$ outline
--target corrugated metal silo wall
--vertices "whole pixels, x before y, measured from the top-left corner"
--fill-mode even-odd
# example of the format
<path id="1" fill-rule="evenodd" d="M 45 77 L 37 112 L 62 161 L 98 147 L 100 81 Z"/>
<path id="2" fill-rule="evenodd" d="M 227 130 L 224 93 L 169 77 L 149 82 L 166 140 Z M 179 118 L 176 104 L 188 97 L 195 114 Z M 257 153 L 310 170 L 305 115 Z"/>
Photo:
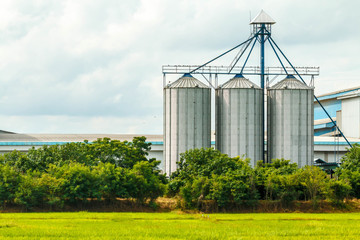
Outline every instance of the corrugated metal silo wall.
<path id="1" fill-rule="evenodd" d="M 230 157 L 243 156 L 251 159 L 250 164 L 255 167 L 257 161 L 263 159 L 263 130 L 262 126 L 263 104 L 263 93 L 262 89 L 249 88 L 245 89 L 237 88 L 218 88 L 216 91 L 216 115 L 216 148 L 222 152 L 229 155 Z"/>
<path id="2" fill-rule="evenodd" d="M 267 106 L 267 136 L 268 162 L 277 158 L 283 158 L 297 164 L 300 167 L 313 164 L 314 128 L 313 129 L 314 110 L 313 99 L 314 93 L 314 89 L 268 89 Z"/>
<path id="3" fill-rule="evenodd" d="M 166 174 L 169 175 L 176 170 L 177 166 L 176 162 L 180 160 L 179 154 L 191 149 L 198 148 L 209 148 L 211 145 L 211 93 L 210 88 L 164 88 L 164 136 L 164 159 L 165 163 L 164 165 Z"/>

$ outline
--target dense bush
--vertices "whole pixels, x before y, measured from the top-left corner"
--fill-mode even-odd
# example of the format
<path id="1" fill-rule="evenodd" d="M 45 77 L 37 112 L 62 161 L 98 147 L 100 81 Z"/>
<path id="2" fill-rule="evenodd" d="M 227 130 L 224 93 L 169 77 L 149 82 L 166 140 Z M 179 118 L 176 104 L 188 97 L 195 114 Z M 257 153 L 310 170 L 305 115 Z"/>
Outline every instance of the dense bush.
<path id="1" fill-rule="evenodd" d="M 40 173 L 35 171 L 34 172 L 28 171 L 27 174 L 23 174 L 22 173 L 20 182 L 19 182 L 17 190 L 16 190 L 14 202 L 20 205 L 25 207 L 27 209 L 31 209 L 35 206 L 43 206 L 45 195 L 44 187 L 41 183 L 40 178 Z"/>
<path id="2" fill-rule="evenodd" d="M 305 166 L 305 167 L 299 170 L 300 171 L 298 175 L 300 180 L 301 186 L 302 184 L 305 188 L 305 196 L 307 196 L 307 199 L 312 200 L 314 206 L 316 207 L 317 205 L 317 201 L 322 198 L 324 197 L 325 191 L 327 184 L 327 182 L 326 173 L 319 168 L 320 167 L 310 166 Z"/>
<path id="3" fill-rule="evenodd" d="M 236 206 L 254 204 L 259 200 L 276 201 L 286 206 L 291 204 L 296 200 L 311 200 L 316 207 L 318 200 L 326 198 L 338 205 L 342 204 L 344 199 L 348 197 L 360 198 L 360 146 L 355 144 L 342 159 L 342 165 L 336 172 L 336 179 L 330 179 L 319 167 L 307 166 L 300 168 L 289 160 L 275 159 L 270 163 L 259 162 L 254 168 L 249 165 L 249 160 L 237 157 L 231 158 L 227 155 L 211 148 L 205 149 L 193 149 L 181 154 L 177 169 L 170 177 L 169 182 L 158 168 L 160 162 L 147 157 L 150 146 L 144 137 L 138 137 L 131 142 L 106 139 L 99 139 L 92 143 L 85 141 L 81 143 L 70 143 L 62 145 L 44 146 L 38 149 L 32 148 L 27 154 L 16 151 L 0 156 L 0 205 L 4 208 L 9 204 L 16 204 L 26 209 L 32 209 L 36 207 L 46 207 L 52 209 L 60 209 L 66 206 L 82 206 L 93 200 L 111 202 L 119 198 L 135 199 L 138 203 L 151 202 L 166 192 L 168 196 L 180 198 L 184 208 L 198 208 L 207 200 L 215 202 L 217 206 L 224 209 L 230 206 Z"/>
<path id="4" fill-rule="evenodd" d="M 350 193 L 351 189 L 351 186 L 347 181 L 343 180 L 338 180 L 332 179 L 329 182 L 328 186 L 327 184 L 327 195 L 330 201 L 331 201 L 337 205 L 342 205 L 344 199 L 348 197 Z"/>
<path id="5" fill-rule="evenodd" d="M 327 199 L 335 203 L 341 203 L 346 197 L 351 196 L 360 197 L 360 160 L 359 147 L 354 148 L 350 150 L 343 159 L 344 163 L 341 169 L 341 175 L 339 180 L 335 179 L 330 180 L 326 173 L 319 168 L 314 166 L 307 166 L 300 168 L 296 164 L 284 159 L 275 159 L 270 163 L 265 163 L 259 162 L 253 169 L 249 165 L 249 161 L 237 157 L 232 158 L 213 149 L 194 149 L 181 154 L 180 162 L 178 164 L 178 169 L 171 175 L 168 187 L 168 196 L 179 196 L 183 202 L 183 206 L 187 208 L 199 207 L 202 200 L 215 200 L 217 205 L 225 208 L 234 204 L 239 205 L 253 203 L 259 200 L 277 201 L 281 203 L 285 206 L 292 204 L 294 200 L 311 200 L 315 208 L 318 204 L 318 200 Z"/>
<path id="6" fill-rule="evenodd" d="M 95 167 L 94 167 L 92 171 L 95 176 L 97 176 L 97 184 L 99 193 L 102 199 L 109 201 L 114 200 L 117 198 L 129 198 L 130 196 L 129 190 L 131 186 L 129 180 L 129 170 L 121 167 L 117 167 L 113 164 L 109 163 L 102 163 Z"/>
<path id="7" fill-rule="evenodd" d="M 211 148 L 205 149 L 193 149 L 181 154 L 180 160 L 177 171 L 172 174 L 168 192 L 170 196 L 179 195 L 184 201 L 185 207 L 189 208 L 197 206 L 203 200 L 215 200 L 220 207 L 224 207 L 231 202 L 240 204 L 258 199 L 258 192 L 255 186 L 255 176 L 254 171 L 249 165 L 249 161 L 238 158 L 231 158 L 217 150 Z"/>
<path id="8" fill-rule="evenodd" d="M 0 165 L 0 203 L 4 209 L 6 207 L 6 203 L 13 203 L 13 202 L 15 198 L 18 186 L 21 180 L 20 175 L 19 173 L 15 171 L 13 167 L 5 165 Z"/>
<path id="9" fill-rule="evenodd" d="M 340 168 L 338 168 L 336 172 L 340 179 L 344 180 L 344 181 L 349 183 L 351 186 L 350 195 L 351 197 L 360 198 L 360 145 L 358 144 L 354 144 L 352 148 L 348 149 L 348 151 L 342 159 Z"/>
<path id="10" fill-rule="evenodd" d="M 16 204 L 28 209 L 39 207 L 61 208 L 65 205 L 81 206 L 92 199 L 112 201 L 118 198 L 133 198 L 142 204 L 147 200 L 153 201 L 164 194 L 167 181 L 164 174 L 158 169 L 159 161 L 146 158 L 151 144 L 145 142 L 145 137 L 137 137 L 131 142 L 106 139 L 99 139 L 92 143 L 86 141 L 82 143 L 68 143 L 63 145 L 45 146 L 38 149 L 32 148 L 27 154 L 16 151 L 1 156 L 0 173 L 0 203 L 4 208 L 7 203 Z"/>
<path id="11" fill-rule="evenodd" d="M 272 200 L 279 199 L 285 203 L 289 203 L 303 195 L 302 188 L 295 173 L 296 173 L 298 169 L 297 164 L 292 163 L 288 160 L 280 159 L 274 159 L 272 163 L 266 163 L 258 162 L 255 168 L 255 174 L 257 178 L 256 184 L 260 194 L 260 199 Z"/>
<path id="12" fill-rule="evenodd" d="M 166 181 L 164 177 L 159 177 L 161 176 L 159 172 L 154 171 L 154 168 L 157 166 L 158 162 L 148 162 L 142 161 L 144 162 L 139 162 L 134 165 L 133 169 L 130 170 L 129 179 L 127 183 L 129 188 L 129 195 L 137 200 L 142 203 L 149 199 L 152 202 L 157 198 L 165 193 L 165 185 Z"/>

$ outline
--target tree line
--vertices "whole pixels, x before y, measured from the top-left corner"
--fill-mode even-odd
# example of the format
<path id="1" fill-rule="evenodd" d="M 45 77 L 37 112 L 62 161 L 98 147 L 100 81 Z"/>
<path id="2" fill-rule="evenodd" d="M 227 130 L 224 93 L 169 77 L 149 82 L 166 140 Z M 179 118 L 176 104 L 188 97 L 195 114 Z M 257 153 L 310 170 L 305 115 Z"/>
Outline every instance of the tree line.
<path id="1" fill-rule="evenodd" d="M 147 157 L 152 145 L 143 137 L 136 137 L 130 142 L 126 141 L 112 140 L 108 138 L 100 139 L 93 142 L 69 143 L 61 145 L 43 146 L 37 149 L 32 148 L 26 153 L 15 151 L 0 156 L 0 205 L 3 209 L 10 205 L 17 205 L 30 210 L 36 207 L 44 207 L 52 209 L 62 209 L 66 206 L 80 206 L 94 199 L 109 203 L 118 199 L 132 199 L 141 204 L 148 202 L 152 204 L 159 196 L 176 197 L 183 208 L 192 209 L 197 208 L 205 201 L 213 201 L 220 209 L 236 205 L 255 206 L 259 200 L 277 201 L 287 205 L 297 200 L 310 200 L 316 205 L 319 200 L 327 199 L 340 206 L 345 198 L 360 198 L 360 145 L 355 145 L 343 157 L 341 166 L 336 170 L 335 178 L 331 179 L 319 167 L 309 166 L 299 168 L 296 164 L 284 159 L 276 159 L 271 163 L 265 163 L 260 162 L 254 167 L 250 167 L 249 160 L 238 157 L 232 158 L 212 148 L 204 149 L 193 149 L 181 154 L 177 169 L 168 179 L 159 168 L 160 161 Z"/>
<path id="2" fill-rule="evenodd" d="M 108 138 L 100 139 L 91 143 L 87 141 L 80 143 L 68 143 L 61 145 L 44 146 L 38 149 L 32 148 L 26 153 L 15 151 L 2 155 L 0 161 L 0 203 L 3 209 L 8 205 L 18 205 L 28 209 L 36 207 L 43 207 L 61 209 L 66 205 L 75 206 L 80 206 L 92 199 L 103 201 L 111 201 L 121 198 L 135 199 L 139 204 L 148 201 L 152 202 L 157 198 L 165 193 L 167 180 L 158 168 L 160 161 L 146 158 L 151 144 L 145 142 L 146 137 L 135 137 L 132 142 L 113 140 Z"/>
<path id="3" fill-rule="evenodd" d="M 239 157 L 231 158 L 229 156 L 211 148 L 205 149 L 194 149 L 181 154 L 180 162 L 178 164 L 179 168 L 171 176 L 168 186 L 168 195 L 179 197 L 183 202 L 184 208 L 194 208 L 199 207 L 204 200 L 214 200 L 218 207 L 223 208 L 234 205 L 248 205 L 252 206 L 257 204 L 259 200 L 277 201 L 286 206 L 292 203 L 296 200 L 311 200 L 315 208 L 320 200 L 327 199 L 338 206 L 342 206 L 345 198 L 360 198 L 360 146 L 356 143 L 345 155 L 342 159 L 342 164 L 335 172 L 335 178 L 331 178 L 322 170 L 316 166 L 306 166 L 299 168 L 296 163 L 291 163 L 290 160 L 279 159 L 275 159 L 270 163 L 259 162 L 253 169 L 249 164 L 249 159 L 243 159 Z"/>

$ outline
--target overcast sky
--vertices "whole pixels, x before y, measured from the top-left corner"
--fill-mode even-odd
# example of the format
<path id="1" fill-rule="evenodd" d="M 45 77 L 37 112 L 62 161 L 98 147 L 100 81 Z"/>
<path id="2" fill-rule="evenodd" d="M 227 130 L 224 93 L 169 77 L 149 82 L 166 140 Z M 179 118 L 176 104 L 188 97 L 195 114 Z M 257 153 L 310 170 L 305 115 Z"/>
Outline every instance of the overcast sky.
<path id="1" fill-rule="evenodd" d="M 360 60 L 359 1 L 323 0 L 314 1 L 306 0 L 297 1 L 279 0 L 268 1 L 222 0 L 142 0 L 1 0 L 0 17 L 0 129 L 22 133 L 119 133 L 162 134 L 162 64 L 201 64 L 243 41 L 249 37 L 249 18 L 263 9 L 277 22 L 273 27 L 273 38 L 295 66 L 320 66 L 320 76 L 315 79 L 316 95 L 360 85 Z M 259 60 L 255 48 L 254 57 L 248 64 L 255 65 Z M 259 81 L 256 77 L 249 80 Z M 270 48 L 266 53 L 270 55 Z"/>

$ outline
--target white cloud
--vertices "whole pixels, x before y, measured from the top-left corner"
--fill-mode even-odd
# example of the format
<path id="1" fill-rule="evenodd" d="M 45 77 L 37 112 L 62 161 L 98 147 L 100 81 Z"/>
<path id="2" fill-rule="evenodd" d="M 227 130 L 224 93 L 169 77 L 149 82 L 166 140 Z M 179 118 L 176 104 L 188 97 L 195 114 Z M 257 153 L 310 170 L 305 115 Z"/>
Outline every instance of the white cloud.
<path id="1" fill-rule="evenodd" d="M 162 131 L 162 125 L 158 123 L 162 121 L 162 116 L 156 115 L 147 115 L 140 117 L 101 117 L 72 116 L 50 115 L 26 116 L 18 116 L 0 115 L 0 120 L 2 123 L 3 129 L 19 133 L 75 133 L 92 133 L 137 134 L 157 134 Z"/>
<path id="2" fill-rule="evenodd" d="M 360 33 L 355 29 L 359 22 L 357 11 L 360 4 L 354 0 L 345 2 L 339 1 L 305 1 L 264 0 L 255 2 L 232 0 L 221 1 L 209 0 L 192 1 L 188 0 L 173 1 L 159 0 L 150 1 L 142 0 L 125 1 L 109 0 L 102 1 L 90 0 L 66 1 L 44 0 L 29 1 L 25 0 L 3 0 L 0 12 L 0 96 L 2 129 L 18 132 L 67 132 L 162 133 L 162 79 L 161 66 L 165 64 L 201 64 L 246 39 L 250 29 L 248 24 L 250 12 L 253 18 L 262 8 L 278 22 L 273 28 L 273 37 L 295 66 L 321 66 L 321 76 L 316 79 L 316 93 L 322 93 L 359 85 L 359 74 Z M 258 64 L 258 50 L 256 48 L 249 65 Z M 218 64 L 229 64 L 233 56 L 229 56 Z M 273 61 L 268 49 L 267 61 Z M 339 86 L 339 78 L 343 82 Z"/>

